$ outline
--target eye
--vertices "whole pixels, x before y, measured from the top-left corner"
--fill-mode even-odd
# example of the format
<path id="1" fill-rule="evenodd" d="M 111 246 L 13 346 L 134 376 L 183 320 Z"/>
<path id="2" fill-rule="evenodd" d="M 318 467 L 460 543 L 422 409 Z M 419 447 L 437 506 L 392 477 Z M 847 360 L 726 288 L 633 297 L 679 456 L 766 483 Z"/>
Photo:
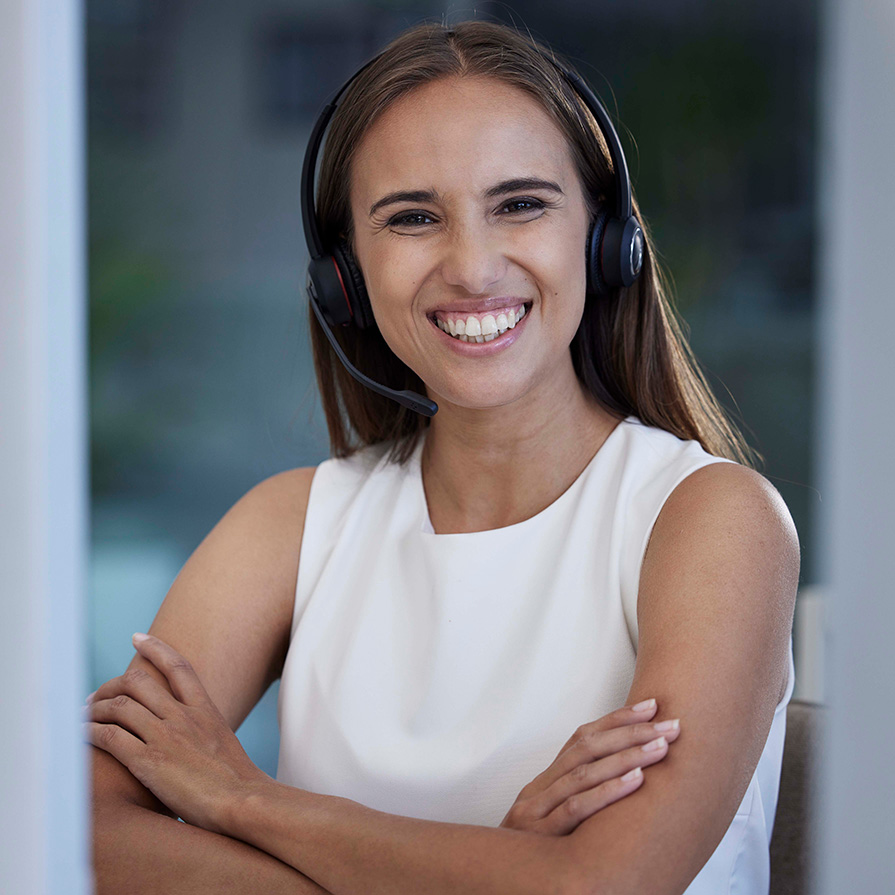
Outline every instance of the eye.
<path id="1" fill-rule="evenodd" d="M 546 203 L 538 199 L 529 197 L 520 197 L 508 201 L 500 207 L 499 214 L 523 214 L 541 210 L 546 207 Z"/>
<path id="2" fill-rule="evenodd" d="M 395 227 L 413 228 L 427 225 L 436 222 L 428 213 L 420 211 L 409 211 L 397 214 L 388 220 L 388 226 Z"/>

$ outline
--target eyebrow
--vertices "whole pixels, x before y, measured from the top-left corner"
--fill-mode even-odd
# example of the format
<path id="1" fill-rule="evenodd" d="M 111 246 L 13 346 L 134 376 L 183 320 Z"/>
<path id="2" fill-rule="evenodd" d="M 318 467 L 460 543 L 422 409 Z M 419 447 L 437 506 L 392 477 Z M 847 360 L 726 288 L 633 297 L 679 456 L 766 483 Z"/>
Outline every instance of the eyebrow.
<path id="1" fill-rule="evenodd" d="M 546 190 L 563 196 L 563 191 L 559 185 L 554 182 L 534 177 L 524 177 L 506 180 L 486 190 L 483 196 L 490 199 L 521 190 Z M 371 217 L 381 208 L 388 205 L 403 202 L 422 203 L 437 202 L 439 198 L 437 192 L 433 189 L 427 190 L 397 191 L 386 195 L 378 200 L 371 206 L 369 214 Z"/>
<path id="2" fill-rule="evenodd" d="M 534 177 L 525 177 L 506 180 L 488 189 L 485 193 L 485 198 L 494 198 L 512 192 L 523 190 L 546 190 L 563 195 L 563 191 L 559 185 L 554 182 Z"/>
<path id="3" fill-rule="evenodd" d="M 435 202 L 439 199 L 436 190 L 428 190 L 399 191 L 388 194 L 377 201 L 371 206 L 369 214 L 372 216 L 381 208 L 388 205 L 403 202 L 424 203 Z"/>

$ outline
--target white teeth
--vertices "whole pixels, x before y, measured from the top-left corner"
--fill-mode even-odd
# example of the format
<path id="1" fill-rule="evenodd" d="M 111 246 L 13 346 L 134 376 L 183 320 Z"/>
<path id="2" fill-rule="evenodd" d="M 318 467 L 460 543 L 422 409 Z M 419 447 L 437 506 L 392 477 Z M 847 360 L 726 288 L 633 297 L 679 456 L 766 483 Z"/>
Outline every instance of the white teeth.
<path id="1" fill-rule="evenodd" d="M 465 319 L 455 319 L 443 320 L 436 317 L 434 322 L 444 332 L 461 341 L 481 343 L 488 342 L 510 329 L 514 328 L 525 315 L 524 304 L 517 313 L 514 309 L 499 313 L 496 317 L 488 313 L 480 319 L 471 315 Z"/>

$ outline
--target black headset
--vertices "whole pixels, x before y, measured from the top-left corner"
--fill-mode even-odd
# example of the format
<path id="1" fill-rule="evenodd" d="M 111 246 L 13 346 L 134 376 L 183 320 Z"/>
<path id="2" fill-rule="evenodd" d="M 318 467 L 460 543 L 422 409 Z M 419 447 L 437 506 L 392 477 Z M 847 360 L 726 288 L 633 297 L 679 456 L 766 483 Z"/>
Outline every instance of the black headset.
<path id="1" fill-rule="evenodd" d="M 381 53 L 368 62 L 342 85 L 317 118 L 310 136 L 304 159 L 301 183 L 301 205 L 305 237 L 310 257 L 308 272 L 308 289 L 311 307 L 333 349 L 348 372 L 366 387 L 415 411 L 431 417 L 438 411 L 435 402 L 415 392 L 393 390 L 368 378 L 352 365 L 334 336 L 331 326 L 352 324 L 362 329 L 374 326 L 375 321 L 362 273 L 354 260 L 349 245 L 341 238 L 335 246 L 325 247 L 321 239 L 314 202 L 316 163 L 325 130 L 335 111 L 340 98 L 357 77 L 380 58 Z M 631 185 L 626 162 L 618 136 L 606 110 L 582 78 L 542 52 L 556 68 L 594 116 L 606 140 L 613 166 L 616 188 L 614 209 L 606 202 L 595 214 L 587 240 L 586 251 L 588 292 L 595 297 L 607 297 L 615 288 L 631 286 L 642 270 L 644 241 L 642 229 L 633 215 Z"/>

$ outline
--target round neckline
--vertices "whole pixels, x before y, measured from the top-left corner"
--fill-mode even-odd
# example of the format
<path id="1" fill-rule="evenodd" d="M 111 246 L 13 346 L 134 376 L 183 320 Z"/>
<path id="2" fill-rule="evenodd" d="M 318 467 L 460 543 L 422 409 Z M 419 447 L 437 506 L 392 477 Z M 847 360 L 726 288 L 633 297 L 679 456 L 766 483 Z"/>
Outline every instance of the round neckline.
<path id="1" fill-rule="evenodd" d="M 583 483 L 587 475 L 600 456 L 605 454 L 605 449 L 624 425 L 637 420 L 635 416 L 628 416 L 620 421 L 612 430 L 573 482 L 553 501 L 537 513 L 519 522 L 496 528 L 472 532 L 460 532 L 436 533 L 432 524 L 422 478 L 421 459 L 425 439 L 421 439 L 413 455 L 411 474 L 416 492 L 420 521 L 419 529 L 422 534 L 437 539 L 501 536 L 505 533 L 518 532 L 522 527 L 533 525 L 559 510 L 570 499 Z"/>

